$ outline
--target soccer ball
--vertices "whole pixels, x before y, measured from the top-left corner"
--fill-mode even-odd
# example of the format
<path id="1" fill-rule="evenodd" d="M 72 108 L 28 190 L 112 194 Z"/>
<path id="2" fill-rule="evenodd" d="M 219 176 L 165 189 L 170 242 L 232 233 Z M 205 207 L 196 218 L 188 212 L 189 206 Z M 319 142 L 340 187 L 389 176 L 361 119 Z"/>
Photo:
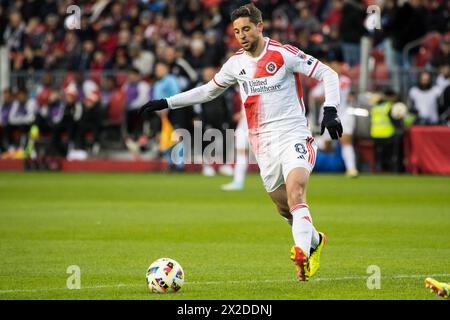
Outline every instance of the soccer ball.
<path id="1" fill-rule="evenodd" d="M 151 292 L 162 293 L 169 293 L 176 292 L 180 290 L 184 282 L 184 272 L 180 264 L 176 261 L 172 259 L 168 258 L 160 258 L 152 263 L 147 270 L 146 277 L 147 286 Z"/>
<path id="2" fill-rule="evenodd" d="M 393 119 L 398 120 L 405 118 L 408 112 L 408 108 L 405 104 L 401 102 L 394 103 L 391 109 L 391 115 Z"/>

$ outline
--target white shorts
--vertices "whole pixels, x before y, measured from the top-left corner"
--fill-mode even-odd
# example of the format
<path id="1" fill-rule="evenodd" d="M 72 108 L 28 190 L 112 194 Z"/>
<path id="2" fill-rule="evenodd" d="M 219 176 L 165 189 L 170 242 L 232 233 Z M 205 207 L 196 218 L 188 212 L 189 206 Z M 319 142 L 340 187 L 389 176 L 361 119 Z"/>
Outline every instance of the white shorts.
<path id="1" fill-rule="evenodd" d="M 291 170 L 295 168 L 305 168 L 311 173 L 315 163 L 317 151 L 317 145 L 313 138 L 309 136 L 305 138 L 305 134 L 291 133 L 284 134 L 278 139 L 265 139 L 269 141 L 258 140 L 258 147 L 255 151 L 255 146 L 254 139 L 250 137 L 251 145 L 260 169 L 260 174 L 265 188 L 268 193 L 275 191 L 280 186 L 284 184 Z"/>

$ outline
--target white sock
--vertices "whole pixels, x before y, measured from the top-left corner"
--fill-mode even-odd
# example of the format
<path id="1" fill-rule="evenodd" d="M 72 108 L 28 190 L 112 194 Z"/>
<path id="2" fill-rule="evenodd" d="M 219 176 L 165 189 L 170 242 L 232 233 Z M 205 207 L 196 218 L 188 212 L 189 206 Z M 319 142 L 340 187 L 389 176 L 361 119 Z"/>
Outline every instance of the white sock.
<path id="1" fill-rule="evenodd" d="M 313 230 L 311 240 L 311 249 L 316 249 L 319 244 L 320 240 L 320 236 L 316 229 L 313 226 Z"/>
<path id="2" fill-rule="evenodd" d="M 347 171 L 354 170 L 356 170 L 356 166 L 355 153 L 353 145 L 349 144 L 351 145 L 342 145 L 342 155 L 345 165 Z"/>
<path id="3" fill-rule="evenodd" d="M 311 247 L 316 248 L 319 241 L 319 236 L 312 223 L 312 219 L 307 204 L 303 203 L 302 204 L 298 204 L 292 207 L 290 211 L 293 217 L 292 231 L 295 245 L 299 247 L 309 256 Z"/>
<path id="4" fill-rule="evenodd" d="M 248 166 L 246 157 L 245 152 L 242 153 L 238 151 L 236 158 L 236 163 L 234 171 L 234 182 L 243 185 L 245 180 L 246 171 Z"/>

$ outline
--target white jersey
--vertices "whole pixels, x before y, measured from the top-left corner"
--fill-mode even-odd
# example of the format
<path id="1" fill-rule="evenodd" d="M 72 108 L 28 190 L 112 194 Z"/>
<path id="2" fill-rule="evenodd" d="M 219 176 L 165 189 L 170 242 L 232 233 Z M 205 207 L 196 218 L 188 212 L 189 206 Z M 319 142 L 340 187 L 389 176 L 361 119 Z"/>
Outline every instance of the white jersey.
<path id="1" fill-rule="evenodd" d="M 173 109 L 209 101 L 217 97 L 229 87 L 238 84 L 244 107 L 251 147 L 258 163 L 262 179 L 267 192 L 272 192 L 285 182 L 290 171 L 295 168 L 302 167 L 311 172 L 315 163 L 317 146 L 307 125 L 301 80 L 302 76 L 311 77 L 324 82 L 325 92 L 325 106 L 339 107 L 339 79 L 336 72 L 316 59 L 289 45 L 284 45 L 264 37 L 265 45 L 264 49 L 259 57 L 252 57 L 242 49 L 237 51 L 224 65 L 211 81 L 200 87 L 178 94 L 167 99 L 169 108 Z"/>
<path id="2" fill-rule="evenodd" d="M 276 133 L 296 131 L 297 135 L 305 138 L 311 135 L 305 115 L 305 108 L 301 83 L 301 76 L 311 77 L 324 82 L 325 90 L 325 105 L 338 107 L 340 102 L 339 93 L 339 79 L 336 72 L 313 57 L 306 54 L 294 46 L 281 44 L 268 38 L 264 38 L 265 44 L 263 52 L 257 57 L 252 57 L 242 48 L 229 58 L 212 80 L 205 85 L 171 97 L 167 99 L 169 107 L 173 109 L 211 100 L 221 94 L 229 87 L 238 84 L 245 111 L 246 118 L 250 135 L 259 140 L 269 138 Z"/>
<path id="3" fill-rule="evenodd" d="M 276 41 L 265 38 L 266 43 L 263 51 L 259 57 L 250 57 L 242 48 L 225 63 L 213 80 L 217 86 L 225 88 L 238 83 L 240 88 L 240 94 L 245 109 L 245 113 L 250 134 L 263 134 L 269 132 L 279 132 L 280 129 L 287 130 L 301 126 L 307 128 L 307 120 L 305 116 L 305 107 L 301 82 L 301 76 L 317 77 L 322 70 L 320 61 L 305 54 L 294 46 L 282 45 Z M 338 106 L 338 101 L 328 101 L 329 105 Z"/>

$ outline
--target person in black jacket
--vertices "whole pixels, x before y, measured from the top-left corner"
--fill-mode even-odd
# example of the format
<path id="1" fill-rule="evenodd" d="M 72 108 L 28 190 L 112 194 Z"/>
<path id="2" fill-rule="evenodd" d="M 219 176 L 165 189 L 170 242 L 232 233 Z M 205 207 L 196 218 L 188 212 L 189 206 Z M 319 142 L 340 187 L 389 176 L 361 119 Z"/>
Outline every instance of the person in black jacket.
<path id="1" fill-rule="evenodd" d="M 345 0 L 342 10 L 342 15 L 339 32 L 342 41 L 342 45 L 344 60 L 347 63 L 352 66 L 360 63 L 360 41 L 362 36 L 367 32 L 364 26 L 364 23 L 366 16 L 365 8 L 362 0 Z"/>
<path id="2" fill-rule="evenodd" d="M 424 36 L 427 30 L 426 25 L 426 10 L 421 4 L 421 0 L 411 0 L 406 2 L 395 12 L 392 23 L 390 28 L 393 47 L 396 53 L 396 64 L 401 66 L 410 65 L 410 61 L 403 61 L 403 50 L 407 44 Z M 419 51 L 420 46 L 417 46 L 410 51 L 410 59 Z"/>

